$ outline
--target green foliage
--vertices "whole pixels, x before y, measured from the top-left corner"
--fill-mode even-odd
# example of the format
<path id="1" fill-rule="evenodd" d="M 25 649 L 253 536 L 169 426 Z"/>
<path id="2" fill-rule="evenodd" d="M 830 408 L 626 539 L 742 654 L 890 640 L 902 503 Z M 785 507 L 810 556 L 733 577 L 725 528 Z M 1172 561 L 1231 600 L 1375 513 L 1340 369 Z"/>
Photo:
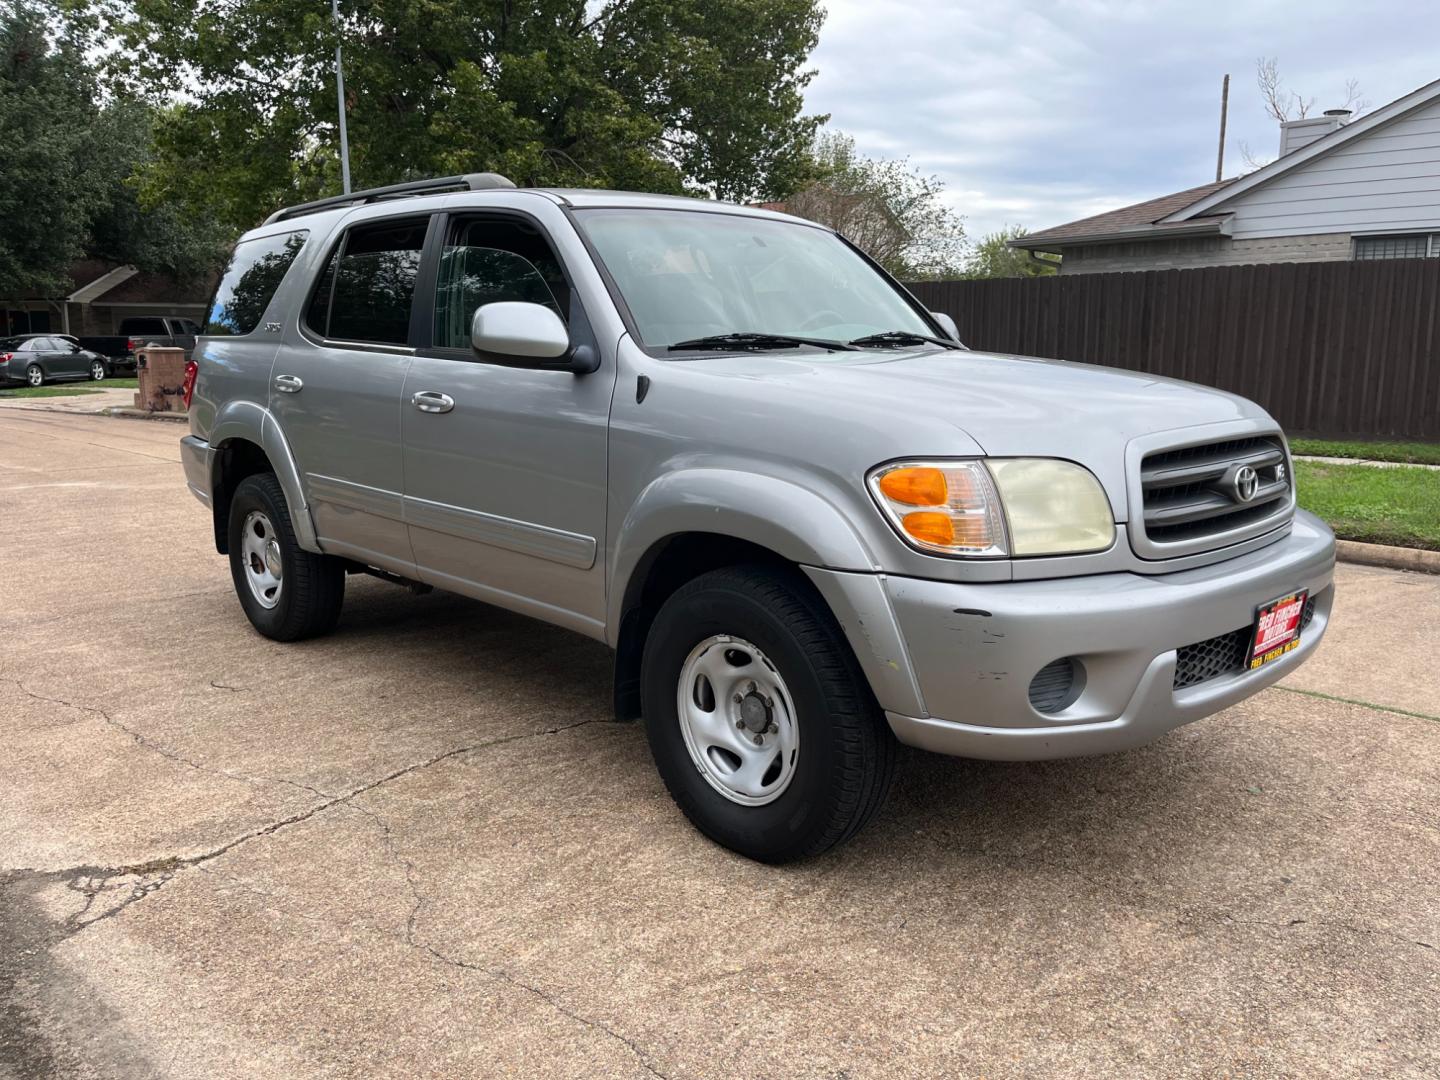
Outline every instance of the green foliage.
<path id="1" fill-rule="evenodd" d="M 1360 464 L 1330 465 L 1298 460 L 1295 465 L 1298 504 L 1325 519 L 1339 538 L 1390 545 L 1440 550 L 1440 471 L 1415 467 L 1379 467 Z"/>
<path id="2" fill-rule="evenodd" d="M 362 188 L 433 175 L 489 170 L 502 172 L 521 184 L 572 185 L 710 194 L 736 200 L 783 197 L 801 180 L 805 148 L 821 118 L 802 116 L 802 93 L 812 74 L 802 69 L 824 17 L 815 0 L 612 0 L 599 6 L 576 0 L 349 0 L 340 4 L 353 183 Z M 337 31 L 323 0 L 235 0 L 222 6 L 203 0 L 75 0 L 97 27 L 123 43 L 110 57 L 116 77 L 133 90 L 168 103 L 155 128 L 156 157 L 143 172 L 142 203 L 177 200 L 239 230 L 276 206 L 340 191 L 334 64 Z"/>
<path id="3" fill-rule="evenodd" d="M 7 225 L 0 233 L 0 295 L 19 296 L 31 291 L 54 297 L 74 288 L 66 271 L 80 257 L 102 259 L 178 276 L 204 273 L 223 257 L 224 240 L 211 225 L 187 217 L 175 206 L 143 207 L 131 178 L 148 161 L 154 110 L 136 100 L 107 94 L 85 56 L 85 40 L 76 24 L 59 16 L 54 8 L 23 1 L 0 16 L 0 140 L 5 182 L 0 183 L 0 217 Z"/>
<path id="4" fill-rule="evenodd" d="M 0 188 L 0 296 L 15 297 L 35 289 L 54 296 L 68 290 L 67 267 L 83 254 L 88 221 L 98 204 L 97 194 L 86 180 L 86 169 L 92 146 L 91 129 L 95 111 L 90 101 L 94 85 L 84 77 L 83 59 L 75 43 L 64 39 L 51 44 L 45 11 L 23 1 L 0 17 L 0 153 L 4 157 Z"/>
<path id="5" fill-rule="evenodd" d="M 813 179 L 785 203 L 786 211 L 834 228 L 897 277 L 905 280 L 934 279 L 959 276 L 965 240 L 961 219 L 943 202 L 943 182 L 912 168 L 906 160 L 878 160 L 859 155 L 852 137 L 836 132 L 823 132 L 811 143 L 809 169 Z"/>
<path id="6" fill-rule="evenodd" d="M 1028 231 L 1022 226 L 1007 226 L 998 232 L 987 235 L 975 246 L 965 263 L 963 277 L 971 279 L 1030 277 L 1050 276 L 1059 272 L 1059 257 L 1037 254 L 1033 259 L 1028 252 L 1009 246 L 1009 241 L 1023 237 Z"/>

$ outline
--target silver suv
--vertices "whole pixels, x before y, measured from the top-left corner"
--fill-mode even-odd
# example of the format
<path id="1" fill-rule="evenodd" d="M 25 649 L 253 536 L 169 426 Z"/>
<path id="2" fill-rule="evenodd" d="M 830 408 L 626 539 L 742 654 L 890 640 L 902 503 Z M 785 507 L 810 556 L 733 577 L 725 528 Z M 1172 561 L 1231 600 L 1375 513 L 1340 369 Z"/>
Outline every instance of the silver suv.
<path id="1" fill-rule="evenodd" d="M 1116 370 L 965 350 L 949 318 L 929 311 L 834 231 L 780 214 L 705 201 L 613 192 L 520 189 L 489 173 L 364 192 L 282 210 L 240 240 L 197 345 L 185 463 L 189 487 L 208 506 L 244 612 L 262 635 L 289 642 L 336 626 L 347 573 L 365 572 L 460 593 L 575 630 L 614 648 L 617 715 L 643 718 L 656 764 L 678 805 L 707 836 L 753 858 L 775 862 L 817 853 L 851 837 L 882 805 L 901 743 L 949 754 L 1016 761 L 1129 749 L 1239 701 L 1291 672 L 1317 647 L 1331 613 L 1334 542 L 1326 526 L 1296 508 L 1287 442 L 1275 422 L 1258 406 L 1222 391 Z"/>

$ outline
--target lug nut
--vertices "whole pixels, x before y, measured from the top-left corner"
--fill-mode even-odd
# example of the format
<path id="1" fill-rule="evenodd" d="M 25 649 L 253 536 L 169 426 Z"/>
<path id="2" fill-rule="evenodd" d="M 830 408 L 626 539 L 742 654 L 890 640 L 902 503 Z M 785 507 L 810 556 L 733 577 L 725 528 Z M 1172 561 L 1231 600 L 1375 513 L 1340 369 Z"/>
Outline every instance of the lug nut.
<path id="1" fill-rule="evenodd" d="M 754 735 L 753 740 L 754 744 L 758 746 L 763 745 L 763 736 L 759 735 Z"/>
<path id="2" fill-rule="evenodd" d="M 739 704 L 743 702 L 743 694 L 738 692 L 734 694 L 733 699 L 734 703 Z"/>
<path id="3" fill-rule="evenodd" d="M 738 730 L 743 730 L 745 727 L 745 723 L 743 719 L 735 721 L 735 725 Z"/>
<path id="4" fill-rule="evenodd" d="M 778 732 L 778 725 L 772 721 L 769 724 L 765 730 L 767 734 L 772 734 Z"/>

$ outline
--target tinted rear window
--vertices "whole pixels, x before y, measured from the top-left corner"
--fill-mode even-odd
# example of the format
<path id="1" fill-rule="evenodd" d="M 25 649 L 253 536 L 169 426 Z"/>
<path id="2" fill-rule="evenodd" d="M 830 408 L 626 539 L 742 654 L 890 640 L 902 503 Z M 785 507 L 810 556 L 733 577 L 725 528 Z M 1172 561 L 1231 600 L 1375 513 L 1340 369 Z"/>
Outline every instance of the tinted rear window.
<path id="1" fill-rule="evenodd" d="M 164 320 L 160 318 L 146 317 L 133 317 L 122 320 L 120 324 L 120 334 L 133 334 L 166 335 L 167 331 Z"/>
<path id="2" fill-rule="evenodd" d="M 411 308 L 428 218 L 384 222 L 352 227 L 342 240 L 316 285 L 307 319 L 307 324 L 324 338 L 342 341 L 404 344 L 408 341 Z"/>
<path id="3" fill-rule="evenodd" d="M 289 268 L 304 244 L 309 231 L 301 230 L 242 242 L 237 246 L 212 302 L 203 332 L 210 336 L 237 336 L 251 333 L 255 329 Z"/>

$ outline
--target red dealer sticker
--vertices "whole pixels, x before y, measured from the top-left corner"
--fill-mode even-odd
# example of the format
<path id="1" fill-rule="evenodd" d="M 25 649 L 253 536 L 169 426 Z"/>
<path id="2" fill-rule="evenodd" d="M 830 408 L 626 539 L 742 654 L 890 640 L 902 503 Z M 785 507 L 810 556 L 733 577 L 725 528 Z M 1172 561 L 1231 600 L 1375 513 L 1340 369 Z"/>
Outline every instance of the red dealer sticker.
<path id="1" fill-rule="evenodd" d="M 1258 608 L 1248 668 L 1253 670 L 1275 660 L 1298 647 L 1300 643 L 1300 624 L 1309 590 L 1300 590 Z"/>

